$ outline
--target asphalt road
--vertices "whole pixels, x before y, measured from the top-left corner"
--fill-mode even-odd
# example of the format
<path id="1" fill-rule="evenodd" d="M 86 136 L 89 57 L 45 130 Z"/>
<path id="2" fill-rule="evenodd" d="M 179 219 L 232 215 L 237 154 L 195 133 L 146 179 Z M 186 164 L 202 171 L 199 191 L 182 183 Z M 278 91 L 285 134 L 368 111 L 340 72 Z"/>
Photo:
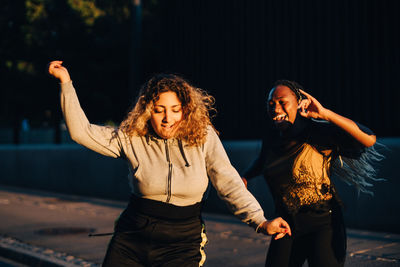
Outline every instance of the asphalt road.
<path id="1" fill-rule="evenodd" d="M 0 267 L 28 267 L 28 265 L 22 264 L 3 257 L 0 257 Z"/>
<path id="2" fill-rule="evenodd" d="M 28 266 L 99 266 L 103 258 L 110 236 L 87 237 L 89 233 L 105 233 L 112 232 L 115 219 L 125 207 L 125 203 L 100 199 L 43 192 L 19 188 L 0 186 L 0 257 L 17 259 L 19 262 L 23 262 Z M 270 237 L 255 233 L 252 229 L 231 216 L 211 214 L 204 214 L 209 242 L 206 248 L 207 261 L 205 266 L 211 267 L 218 266 L 259 267 L 263 266 Z M 400 235 L 348 229 L 348 255 L 345 267 L 356 266 L 383 266 L 387 267 L 400 266 Z M 16 266 L 6 260 L 3 264 L 0 259 L 0 266 Z"/>

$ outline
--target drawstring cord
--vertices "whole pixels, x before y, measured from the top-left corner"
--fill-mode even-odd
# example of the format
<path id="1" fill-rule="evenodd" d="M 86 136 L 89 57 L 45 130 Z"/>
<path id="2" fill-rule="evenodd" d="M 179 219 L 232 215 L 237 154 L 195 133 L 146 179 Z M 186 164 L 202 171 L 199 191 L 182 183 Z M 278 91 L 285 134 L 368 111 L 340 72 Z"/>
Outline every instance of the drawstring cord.
<path id="1" fill-rule="evenodd" d="M 178 141 L 178 146 L 183 158 L 185 162 L 185 167 L 189 167 L 190 165 L 190 163 L 189 163 L 185 154 L 185 153 L 182 141 L 180 139 L 176 140 Z M 150 135 L 146 135 L 146 141 L 149 146 L 153 140 L 157 140 L 157 139 Z"/>
<path id="2" fill-rule="evenodd" d="M 178 140 L 178 146 L 182 155 L 184 159 L 186 164 L 184 165 L 187 167 L 191 166 L 190 165 L 186 157 L 184 150 L 183 145 L 181 140 Z"/>
<path id="3" fill-rule="evenodd" d="M 141 231 L 142 229 L 138 230 L 126 231 L 118 232 L 120 231 L 116 232 L 115 231 L 113 232 L 103 233 L 93 234 L 89 233 L 88 236 L 88 237 L 92 237 L 107 236 L 112 235 L 116 233 L 129 234 L 137 233 Z"/>
<path id="4" fill-rule="evenodd" d="M 105 236 L 112 235 L 116 232 L 110 232 L 106 233 L 102 233 L 94 234 L 90 233 L 89 232 L 88 237 L 92 237 Z"/>
<path id="5" fill-rule="evenodd" d="M 116 233 L 129 234 L 133 234 L 137 233 L 141 231 L 145 228 L 150 224 L 150 218 L 149 220 L 147 217 L 146 222 L 141 228 L 129 231 L 117 231 L 104 233 L 100 233 L 94 234 L 90 233 L 89 232 L 88 237 L 92 237 L 107 236 L 112 235 Z"/>

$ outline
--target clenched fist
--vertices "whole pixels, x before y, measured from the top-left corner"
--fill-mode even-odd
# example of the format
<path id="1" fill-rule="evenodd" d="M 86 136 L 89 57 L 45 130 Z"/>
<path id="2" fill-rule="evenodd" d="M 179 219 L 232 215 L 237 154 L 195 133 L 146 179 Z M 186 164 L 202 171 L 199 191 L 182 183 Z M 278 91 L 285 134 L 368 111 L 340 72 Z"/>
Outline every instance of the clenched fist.
<path id="1" fill-rule="evenodd" d="M 70 76 L 67 69 L 63 66 L 62 65 L 63 61 L 53 61 L 48 64 L 48 73 L 52 76 L 60 80 L 61 83 L 65 83 L 71 81 Z"/>

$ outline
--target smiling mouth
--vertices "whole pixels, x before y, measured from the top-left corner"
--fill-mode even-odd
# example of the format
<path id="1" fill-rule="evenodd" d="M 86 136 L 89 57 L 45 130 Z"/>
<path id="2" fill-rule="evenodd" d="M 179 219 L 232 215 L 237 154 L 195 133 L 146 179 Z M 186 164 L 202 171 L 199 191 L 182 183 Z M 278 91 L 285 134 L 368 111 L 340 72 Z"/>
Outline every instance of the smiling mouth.
<path id="1" fill-rule="evenodd" d="M 271 119 L 276 123 L 280 123 L 284 121 L 288 121 L 288 116 L 284 114 L 279 114 L 281 115 L 277 115 Z"/>
<path id="2" fill-rule="evenodd" d="M 175 123 L 171 125 L 161 125 L 162 128 L 166 130 L 170 130 L 174 128 L 176 124 Z"/>

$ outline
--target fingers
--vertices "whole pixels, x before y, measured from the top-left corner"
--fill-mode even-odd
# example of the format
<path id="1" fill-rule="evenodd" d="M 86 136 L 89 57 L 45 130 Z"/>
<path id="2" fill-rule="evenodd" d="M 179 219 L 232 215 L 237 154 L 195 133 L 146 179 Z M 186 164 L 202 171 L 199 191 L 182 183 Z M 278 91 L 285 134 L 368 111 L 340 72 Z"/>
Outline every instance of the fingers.
<path id="1" fill-rule="evenodd" d="M 311 117 L 309 112 L 308 111 L 303 109 L 304 110 L 300 110 L 299 113 L 300 115 L 306 118 L 310 118 Z"/>
<path id="2" fill-rule="evenodd" d="M 289 224 L 283 219 L 280 217 L 277 218 L 273 220 L 268 223 L 267 227 L 269 227 L 269 231 L 267 231 L 271 234 L 282 233 L 287 233 L 291 235 L 291 232 Z"/>
<path id="3" fill-rule="evenodd" d="M 304 100 L 306 104 L 306 108 L 308 108 L 308 106 L 312 104 L 315 105 L 320 105 L 318 101 L 314 97 L 307 93 L 303 90 L 299 89 L 300 92 L 308 98 L 303 100 L 302 100 L 300 104 L 298 105 L 300 105 Z"/>
<path id="4" fill-rule="evenodd" d="M 55 60 L 57 61 L 52 61 L 47 65 L 50 67 L 61 66 L 63 62 L 64 61 Z"/>
<path id="5" fill-rule="evenodd" d="M 57 60 L 55 61 L 51 61 L 48 65 L 48 73 L 52 76 L 60 80 L 61 83 L 64 83 L 70 81 L 70 76 L 67 69 L 62 65 L 63 61 Z"/>
<path id="6" fill-rule="evenodd" d="M 280 217 L 279 217 L 274 220 L 277 224 L 276 226 L 276 230 L 275 228 L 276 233 L 283 233 L 291 235 L 291 232 L 289 224 L 283 219 Z"/>
<path id="7" fill-rule="evenodd" d="M 277 228 L 276 235 L 274 237 L 275 240 L 282 238 L 287 234 L 290 236 L 291 236 L 291 230 L 289 224 L 284 220 L 281 217 L 277 218 L 277 219 L 279 223 L 278 230 Z"/>
<path id="8" fill-rule="evenodd" d="M 313 98 L 310 94 L 306 93 L 304 90 L 299 89 L 299 91 L 307 97 L 309 98 Z"/>
<path id="9" fill-rule="evenodd" d="M 287 234 L 291 236 L 291 230 L 289 224 L 284 220 L 280 217 L 278 217 L 273 220 L 264 222 L 260 225 L 258 230 L 256 231 L 269 235 L 275 235 L 274 239 L 279 239 L 283 237 Z"/>
<path id="10" fill-rule="evenodd" d="M 64 61 L 51 61 L 48 65 L 48 70 L 49 74 L 53 74 L 55 68 L 60 68 L 62 66 L 62 62 Z"/>
<path id="11" fill-rule="evenodd" d="M 291 237 L 291 229 L 289 225 L 286 221 L 281 218 L 281 227 L 284 228 L 285 232 L 286 233 L 290 235 Z"/>
<path id="12" fill-rule="evenodd" d="M 318 106 L 322 106 L 317 99 L 304 91 L 300 89 L 299 89 L 301 93 L 305 95 L 307 97 L 306 101 L 307 100 L 309 101 L 308 105 L 312 104 L 313 105 Z"/>
<path id="13" fill-rule="evenodd" d="M 276 228 L 276 233 L 281 234 L 287 234 L 291 235 L 291 231 L 290 227 L 286 221 L 280 218 L 281 221 L 278 223 L 280 223 L 277 229 Z"/>
<path id="14" fill-rule="evenodd" d="M 275 234 L 274 240 L 277 240 L 282 238 L 287 234 L 285 233 L 280 233 L 276 235 Z"/>
<path id="15" fill-rule="evenodd" d="M 303 102 L 303 101 L 298 105 L 298 109 L 301 111 L 299 112 L 306 113 L 307 106 L 306 108 L 305 105 Z"/>
<path id="16" fill-rule="evenodd" d="M 299 111 L 300 115 L 304 117 L 308 117 L 309 113 L 307 109 L 309 108 L 311 101 L 309 99 L 305 99 L 301 101 L 298 106 Z"/>
<path id="17" fill-rule="evenodd" d="M 307 109 L 311 103 L 311 100 L 307 99 L 303 99 L 298 105 L 298 109 L 305 108 L 303 109 Z"/>
<path id="18" fill-rule="evenodd" d="M 56 66 L 59 66 L 64 62 L 62 61 L 52 61 L 47 65 L 50 66 L 54 66 L 52 67 Z"/>

